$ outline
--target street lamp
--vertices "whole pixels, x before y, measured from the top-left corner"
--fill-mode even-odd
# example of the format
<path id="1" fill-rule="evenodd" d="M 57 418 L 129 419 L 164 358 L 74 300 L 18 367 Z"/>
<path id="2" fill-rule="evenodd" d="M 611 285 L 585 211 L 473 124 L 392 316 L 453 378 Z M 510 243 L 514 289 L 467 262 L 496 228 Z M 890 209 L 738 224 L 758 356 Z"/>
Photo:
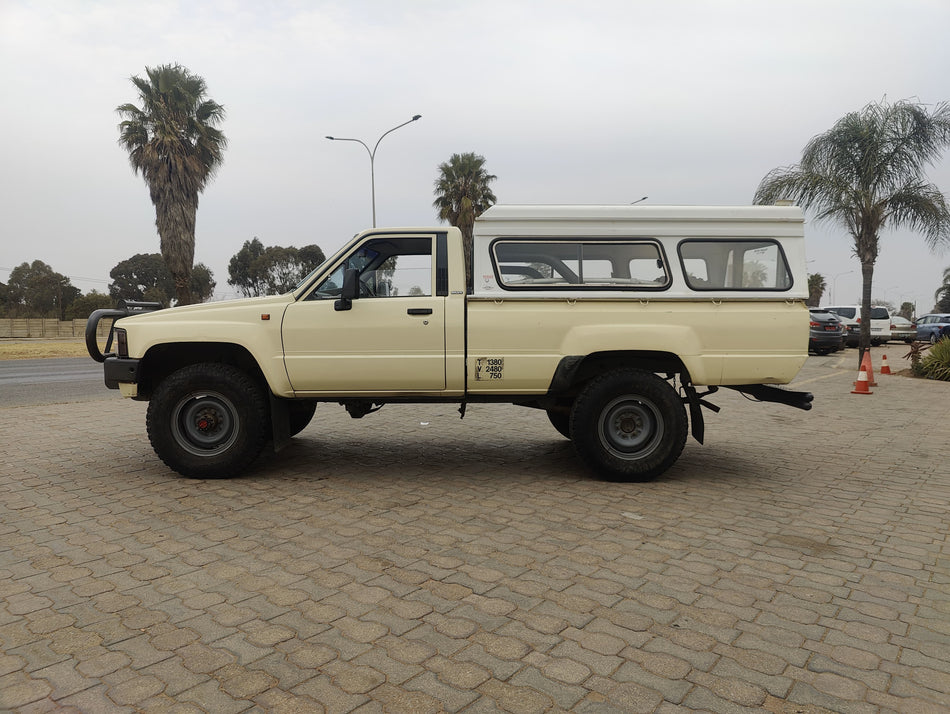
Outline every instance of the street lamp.
<path id="1" fill-rule="evenodd" d="M 385 132 L 380 136 L 372 150 L 370 150 L 367 144 L 360 139 L 326 136 L 327 140 L 346 141 L 355 142 L 361 144 L 367 151 L 370 157 L 371 169 L 372 210 L 373 214 L 373 227 L 376 227 L 375 188 L 375 179 L 374 166 L 375 154 L 382 139 L 387 135 L 400 128 L 418 120 L 422 116 L 417 114 L 407 121 Z"/>
<path id="2" fill-rule="evenodd" d="M 848 274 L 852 274 L 856 271 L 853 270 L 843 272 L 839 273 L 834 276 L 832 284 L 831 299 L 833 306 L 835 302 L 835 288 L 838 277 Z"/>

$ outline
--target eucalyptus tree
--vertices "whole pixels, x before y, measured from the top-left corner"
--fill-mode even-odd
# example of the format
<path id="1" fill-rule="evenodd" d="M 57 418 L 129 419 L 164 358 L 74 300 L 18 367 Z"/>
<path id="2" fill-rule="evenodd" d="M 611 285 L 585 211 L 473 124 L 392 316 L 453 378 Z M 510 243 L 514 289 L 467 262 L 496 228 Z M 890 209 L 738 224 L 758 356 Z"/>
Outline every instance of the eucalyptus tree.
<path id="1" fill-rule="evenodd" d="M 883 229 L 905 227 L 920 233 L 932 249 L 950 242 L 950 210 L 942 192 L 924 176 L 925 169 L 939 159 L 950 142 L 950 105 L 943 103 L 930 107 L 914 102 L 901 101 L 893 103 L 873 103 L 838 120 L 831 129 L 815 137 L 807 144 L 797 165 L 774 169 L 762 180 L 755 194 L 755 203 L 769 203 L 789 198 L 804 208 L 814 210 L 817 220 L 829 220 L 845 228 L 853 239 L 855 253 L 860 263 L 863 277 L 859 363 L 870 343 L 870 309 L 873 271 L 880 247 L 880 234 Z"/>
<path id="2" fill-rule="evenodd" d="M 161 255 L 157 253 L 137 254 L 117 264 L 110 272 L 109 296 L 114 300 L 155 301 L 167 307 L 176 296 L 176 287 L 175 282 Z M 216 284 L 211 270 L 201 262 L 193 266 L 189 280 L 189 285 L 193 302 L 203 302 L 212 296 Z"/>
<path id="3" fill-rule="evenodd" d="M 253 240 L 246 241 L 242 247 L 230 260 L 228 269 L 229 275 L 228 284 L 238 288 L 245 297 L 284 293 L 292 289 L 315 268 L 324 262 L 325 258 L 322 250 L 315 244 L 300 247 L 264 246 L 256 236 Z"/>
<path id="4" fill-rule="evenodd" d="M 30 263 L 25 262 L 12 269 L 6 289 L 6 304 L 7 312 L 10 317 L 35 317 L 65 319 L 66 311 L 73 301 L 81 295 L 81 291 L 73 285 L 68 277 L 53 270 L 51 266 L 40 260 L 35 260 Z"/>
<path id="5" fill-rule="evenodd" d="M 176 298 L 179 305 L 191 303 L 193 299 L 190 283 L 194 257 L 196 216 L 199 196 L 220 166 L 227 143 L 226 136 L 216 127 L 224 118 L 224 107 L 206 97 L 207 88 L 204 79 L 178 64 L 168 64 L 146 69 L 146 77 L 133 76 L 131 80 L 137 89 L 141 105 L 123 104 L 115 110 L 124 118 L 119 125 L 120 143 L 128 152 L 133 172 L 141 174 L 149 189 L 151 201 L 155 207 L 161 254 L 174 280 Z"/>
<path id="6" fill-rule="evenodd" d="M 439 220 L 446 221 L 460 229 L 462 233 L 467 287 L 472 288 L 472 248 L 474 220 L 498 200 L 489 186 L 497 177 L 488 173 L 485 168 L 485 158 L 472 152 L 460 154 L 453 154 L 448 162 L 441 163 L 438 167 L 439 175 L 435 182 L 435 192 L 436 199 L 432 205 L 436 208 Z"/>

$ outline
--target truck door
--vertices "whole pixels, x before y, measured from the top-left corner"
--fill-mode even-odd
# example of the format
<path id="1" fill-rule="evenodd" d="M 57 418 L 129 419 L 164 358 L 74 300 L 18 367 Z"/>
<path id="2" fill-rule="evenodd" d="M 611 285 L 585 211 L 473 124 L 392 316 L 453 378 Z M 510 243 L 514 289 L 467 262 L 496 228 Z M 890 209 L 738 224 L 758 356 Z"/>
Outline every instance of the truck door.
<path id="1" fill-rule="evenodd" d="M 333 271 L 285 312 L 282 329 L 285 365 L 293 389 L 299 393 L 360 394 L 439 392 L 445 389 L 445 297 L 436 290 L 435 239 L 430 235 L 367 236 Z M 355 269 L 359 274 L 360 295 L 344 310 L 338 302 L 345 269 Z"/>

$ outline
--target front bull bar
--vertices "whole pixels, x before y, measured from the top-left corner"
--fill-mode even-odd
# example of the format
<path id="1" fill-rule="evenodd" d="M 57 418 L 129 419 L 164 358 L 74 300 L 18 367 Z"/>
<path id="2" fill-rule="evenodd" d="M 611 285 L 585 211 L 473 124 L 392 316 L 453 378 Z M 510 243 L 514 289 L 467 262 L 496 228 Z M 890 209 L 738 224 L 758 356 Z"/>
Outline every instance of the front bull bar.
<path id="1" fill-rule="evenodd" d="M 120 300 L 116 308 L 100 309 L 93 311 L 87 320 L 85 331 L 85 344 L 90 357 L 101 364 L 108 356 L 113 356 L 112 349 L 116 322 L 121 318 L 133 315 L 162 309 L 161 303 L 155 302 L 131 301 Z M 104 351 L 100 350 L 97 339 L 98 327 L 101 319 L 112 318 L 112 323 L 110 327 Z"/>

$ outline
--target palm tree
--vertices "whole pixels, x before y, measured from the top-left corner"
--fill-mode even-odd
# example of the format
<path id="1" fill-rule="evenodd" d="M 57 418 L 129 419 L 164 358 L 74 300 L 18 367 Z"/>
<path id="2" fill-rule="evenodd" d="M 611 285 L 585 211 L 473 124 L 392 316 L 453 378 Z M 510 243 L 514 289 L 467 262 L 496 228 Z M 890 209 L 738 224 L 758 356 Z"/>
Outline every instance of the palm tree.
<path id="1" fill-rule="evenodd" d="M 942 102 L 929 111 L 923 105 L 903 101 L 892 104 L 873 103 L 840 119 L 830 130 L 813 138 L 805 148 L 799 165 L 775 169 L 764 178 L 755 194 L 755 202 L 769 204 L 781 199 L 792 199 L 805 208 L 815 209 L 817 220 L 829 219 L 845 227 L 854 240 L 854 251 L 860 262 L 863 279 L 859 363 L 870 343 L 870 310 L 873 269 L 879 250 L 879 234 L 884 227 L 908 227 L 921 233 L 931 249 L 950 241 L 950 210 L 942 192 L 924 178 L 924 168 L 934 163 L 950 143 L 950 105 Z"/>
<path id="2" fill-rule="evenodd" d="M 809 296 L 807 302 L 808 307 L 819 307 L 823 294 L 827 287 L 824 276 L 818 273 L 808 275 L 808 290 Z"/>
<path id="3" fill-rule="evenodd" d="M 432 205 L 437 209 L 439 219 L 459 228 L 462 233 L 467 285 L 470 290 L 472 286 L 472 249 L 474 220 L 498 200 L 488 185 L 497 178 L 484 169 L 485 158 L 470 151 L 469 153 L 453 154 L 449 161 L 439 165 L 440 176 L 435 182 L 435 191 L 436 199 Z"/>
<path id="4" fill-rule="evenodd" d="M 162 257 L 174 279 L 177 303 L 181 305 L 192 303 L 190 280 L 194 256 L 196 215 L 199 195 L 220 166 L 227 141 L 223 133 L 215 127 L 224 117 L 224 107 L 205 97 L 206 82 L 177 63 L 146 69 L 147 79 L 134 76 L 130 79 L 138 90 L 142 107 L 125 103 L 115 110 L 124 118 L 119 125 L 120 143 L 128 152 L 133 171 L 141 174 L 148 187 L 155 210 Z"/>

